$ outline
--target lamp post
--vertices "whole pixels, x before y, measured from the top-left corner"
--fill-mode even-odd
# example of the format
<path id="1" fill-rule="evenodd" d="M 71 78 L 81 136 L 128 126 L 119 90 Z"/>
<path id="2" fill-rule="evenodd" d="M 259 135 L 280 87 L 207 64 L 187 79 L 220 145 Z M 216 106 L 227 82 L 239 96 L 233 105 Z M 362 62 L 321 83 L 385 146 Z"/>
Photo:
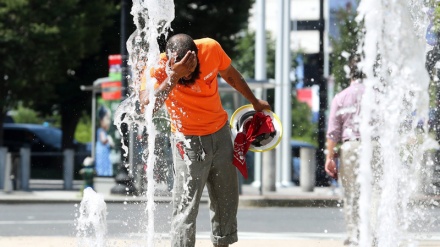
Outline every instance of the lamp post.
<path id="1" fill-rule="evenodd" d="M 316 182 L 318 186 L 328 186 L 328 180 L 324 169 L 325 161 L 325 153 L 324 153 L 326 141 L 326 122 L 327 100 L 327 81 L 324 75 L 324 69 L 325 65 L 324 60 L 324 32 L 325 28 L 324 17 L 324 0 L 320 0 L 319 24 L 319 67 L 319 98 L 320 104 L 319 109 L 318 132 L 318 140 L 317 161 L 316 178 Z"/>
<path id="2" fill-rule="evenodd" d="M 120 36 L 120 52 L 122 60 L 121 69 L 122 76 L 121 80 L 123 88 L 122 95 L 122 99 L 125 99 L 127 94 L 128 88 L 127 76 L 128 74 L 128 52 L 126 46 L 127 37 L 126 34 L 126 22 L 127 4 L 127 0 L 121 0 L 121 20 L 120 31 L 121 35 Z"/>
<path id="3" fill-rule="evenodd" d="M 125 164 L 126 157 L 124 156 L 128 155 L 131 160 L 132 162 L 132 146 L 129 144 L 133 142 L 132 137 L 133 133 L 133 129 L 125 123 L 123 121 L 120 127 L 122 141 L 123 141 L 125 146 L 130 146 L 129 152 L 128 154 L 121 152 L 121 161 L 118 168 L 116 176 L 115 175 L 116 184 L 111 190 L 111 194 L 120 194 L 135 193 L 136 189 L 132 180 L 133 179 L 127 168 Z M 127 77 L 129 73 L 128 62 L 128 53 L 126 45 L 127 38 L 126 31 L 126 19 L 128 7 L 127 6 L 127 0 L 121 0 L 121 6 L 120 29 L 120 43 L 121 65 L 121 82 L 123 87 L 121 100 L 126 100 L 129 89 Z M 124 115 L 120 117 L 126 117 Z"/>
<path id="4" fill-rule="evenodd" d="M 297 20 L 291 24 L 292 30 L 298 31 L 313 30 L 319 31 L 319 40 L 318 67 L 317 85 L 319 85 L 319 108 L 318 131 L 318 149 L 316 154 L 317 158 L 316 177 L 316 186 L 329 186 L 329 181 L 324 170 L 325 160 L 325 154 L 324 154 L 326 139 L 326 129 L 327 95 L 328 88 L 327 87 L 328 65 L 328 57 L 325 50 L 327 42 L 325 35 L 326 29 L 324 14 L 324 9 L 327 11 L 324 7 L 324 0 L 319 0 L 319 20 Z"/>

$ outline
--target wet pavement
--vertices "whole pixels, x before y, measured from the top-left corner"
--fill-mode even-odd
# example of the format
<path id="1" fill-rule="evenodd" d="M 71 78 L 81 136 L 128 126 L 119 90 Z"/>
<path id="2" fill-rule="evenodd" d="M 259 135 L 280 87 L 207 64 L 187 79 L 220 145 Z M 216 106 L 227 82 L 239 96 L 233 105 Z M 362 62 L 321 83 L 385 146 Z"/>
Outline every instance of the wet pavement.
<path id="1" fill-rule="evenodd" d="M 241 240 L 230 247 L 266 247 L 270 246 L 277 247 L 337 247 L 343 246 L 342 241 L 336 240 L 324 240 L 302 239 L 293 240 L 273 239 L 259 239 L 257 240 Z M 2 237 L 0 240 L 0 246 L 26 247 L 32 246 L 35 247 L 59 247 L 78 246 L 78 240 L 72 237 Z M 140 246 L 142 241 L 130 239 L 108 239 L 105 246 L 109 247 L 134 246 Z M 212 247 L 211 241 L 207 240 L 196 240 L 196 247 Z M 155 241 L 155 247 L 169 247 L 170 245 L 168 240 Z M 424 246 L 430 246 L 429 244 Z"/>
<path id="2" fill-rule="evenodd" d="M 239 207 L 262 207 L 266 206 L 287 207 L 333 207 L 341 205 L 341 189 L 337 187 L 316 187 L 311 191 L 305 191 L 299 186 L 280 187 L 273 191 L 262 191 L 251 185 L 242 185 Z M 79 203 L 82 198 L 80 190 L 82 181 L 74 181 L 74 190 L 62 190 L 62 181 L 31 180 L 29 191 L 0 192 L 0 204 L 10 203 Z M 264 235 L 239 233 L 239 242 L 230 246 L 235 247 L 265 247 L 269 246 L 278 247 L 336 247 L 343 246 L 343 234 L 328 237 L 310 235 L 286 236 L 274 234 Z M 4 237 L 0 236 L 0 246 L 9 247 L 31 246 L 35 247 L 68 246 L 79 246 L 77 237 L 61 236 L 57 237 L 47 236 L 32 236 Z M 95 191 L 103 196 L 106 203 L 116 203 L 144 201 L 148 198 L 144 196 L 111 194 L 111 188 L 116 185 L 113 178 L 97 178 L 95 182 Z M 133 238 L 125 239 L 113 239 L 106 239 L 106 246 L 144 246 L 145 240 Z M 155 196 L 155 201 L 171 201 L 170 193 L 165 184 L 159 184 Z M 433 246 L 440 246 L 440 235 L 427 240 L 421 240 L 416 246 L 424 247 Z M 208 247 L 212 246 L 208 236 L 197 236 L 197 247 Z M 440 202 L 440 197 L 429 195 L 419 195 L 416 200 L 428 200 L 432 202 Z M 154 243 L 156 247 L 169 246 L 169 238 L 165 238 Z M 207 190 L 203 192 L 202 204 L 208 202 Z"/>

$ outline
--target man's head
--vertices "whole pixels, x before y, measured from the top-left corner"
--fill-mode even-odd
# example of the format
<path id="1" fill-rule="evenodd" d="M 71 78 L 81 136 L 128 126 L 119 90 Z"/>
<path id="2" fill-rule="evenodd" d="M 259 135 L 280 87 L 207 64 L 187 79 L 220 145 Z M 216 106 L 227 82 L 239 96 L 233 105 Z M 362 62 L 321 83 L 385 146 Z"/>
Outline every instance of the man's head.
<path id="1" fill-rule="evenodd" d="M 360 55 L 356 54 L 349 58 L 349 64 L 348 64 L 350 71 L 350 79 L 353 80 L 364 79 L 366 76 L 358 66 L 358 64 L 361 60 Z"/>
<path id="2" fill-rule="evenodd" d="M 175 62 L 179 62 L 187 53 L 189 51 L 193 51 L 197 54 L 198 50 L 196 45 L 192 38 L 188 35 L 184 34 L 176 34 L 171 37 L 167 42 L 166 47 L 166 53 L 169 60 L 171 56 L 175 56 Z M 192 85 L 199 76 L 200 70 L 198 60 L 197 64 L 189 74 L 179 80 L 179 83 L 185 85 Z"/>

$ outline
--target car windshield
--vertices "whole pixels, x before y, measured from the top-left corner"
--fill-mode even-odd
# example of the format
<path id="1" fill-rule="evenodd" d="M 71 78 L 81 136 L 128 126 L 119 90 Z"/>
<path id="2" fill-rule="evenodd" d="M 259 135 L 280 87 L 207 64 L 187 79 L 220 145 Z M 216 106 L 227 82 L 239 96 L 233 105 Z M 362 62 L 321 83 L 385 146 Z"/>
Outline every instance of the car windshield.
<path id="1" fill-rule="evenodd" d="M 58 148 L 61 148 L 61 142 L 62 134 L 61 130 L 54 128 L 35 128 L 34 131 L 35 135 L 45 143 L 46 143 Z"/>

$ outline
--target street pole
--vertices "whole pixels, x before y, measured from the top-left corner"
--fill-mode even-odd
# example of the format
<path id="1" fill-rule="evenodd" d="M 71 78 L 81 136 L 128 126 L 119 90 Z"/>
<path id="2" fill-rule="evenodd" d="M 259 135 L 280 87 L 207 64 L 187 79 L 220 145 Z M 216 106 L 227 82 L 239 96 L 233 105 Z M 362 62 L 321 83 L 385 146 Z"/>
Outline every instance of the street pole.
<path id="1" fill-rule="evenodd" d="M 265 0 L 256 0 L 256 9 L 257 11 L 256 16 L 256 20 L 255 45 L 255 80 L 267 80 L 266 61 L 266 46 L 265 23 Z M 260 188 L 260 194 L 262 189 L 261 184 L 262 167 L 263 167 L 262 163 L 267 161 L 262 159 L 263 154 L 255 151 L 254 156 L 254 177 L 253 186 Z M 262 98 L 263 92 L 263 88 L 258 88 L 254 90 L 257 98 Z"/>
<path id="2" fill-rule="evenodd" d="M 126 20 L 127 4 L 127 0 L 121 0 L 121 17 L 120 24 L 121 22 L 120 29 L 120 43 L 121 65 L 121 82 L 123 89 L 121 95 L 122 96 L 121 101 L 122 101 L 127 97 L 128 91 L 128 83 L 127 79 L 128 71 L 128 64 L 127 62 L 128 58 L 128 54 L 126 46 Z M 128 154 L 128 159 L 131 155 L 131 150 L 129 149 L 127 154 L 124 154 L 124 152 L 122 149 L 121 156 L 121 169 L 125 169 L 124 160 L 127 160 L 127 156 Z M 128 136 L 128 133 L 120 135 L 122 139 L 124 136 Z M 127 129 L 127 131 L 131 131 L 130 125 Z M 121 128 L 122 130 L 126 128 Z M 127 141 L 129 140 L 124 140 Z"/>
<path id="3" fill-rule="evenodd" d="M 291 19 L 291 0 L 288 0 L 284 2 L 283 12 L 284 10 L 283 19 L 283 28 L 284 32 L 283 39 L 283 60 L 282 67 L 283 65 L 282 78 L 282 116 L 283 134 L 281 144 L 282 153 L 283 155 L 281 161 L 281 185 L 287 187 L 292 186 L 292 157 L 290 141 L 291 141 L 292 112 L 292 89 L 290 77 L 291 67 Z"/>
<path id="4" fill-rule="evenodd" d="M 324 69 L 325 65 L 324 60 L 324 32 L 325 28 L 324 17 L 324 0 L 320 0 L 319 24 L 319 73 L 320 77 L 319 84 L 319 106 L 318 135 L 317 165 L 316 174 L 316 186 L 328 186 L 329 182 L 324 169 L 325 161 L 325 153 L 324 153 L 326 142 L 326 122 L 327 100 L 327 83 L 326 79 L 324 75 Z"/>
<path id="5" fill-rule="evenodd" d="M 91 110 L 92 118 L 91 122 L 92 126 L 91 132 L 92 138 L 91 153 L 91 157 L 95 163 L 96 161 L 96 104 L 97 106 L 96 99 L 96 92 L 95 85 L 96 79 L 95 81 L 92 88 L 92 108 Z"/>
<path id="6" fill-rule="evenodd" d="M 127 98 L 128 91 L 128 82 L 127 78 L 129 69 L 128 68 L 128 54 L 126 46 L 126 42 L 127 38 L 126 32 L 127 0 L 121 0 L 121 4 L 120 37 L 120 43 L 121 65 L 121 80 L 122 88 L 121 99 L 122 101 Z M 129 174 L 126 167 L 124 163 L 127 162 L 127 155 L 129 159 L 132 155 L 132 149 L 128 149 L 129 154 L 125 154 L 123 149 L 121 147 L 121 161 L 118 168 L 117 173 L 115 177 L 116 185 L 111 188 L 111 194 L 120 194 L 135 193 L 136 191 L 134 184 L 133 186 L 132 178 Z M 121 137 L 125 146 L 131 140 L 128 140 L 133 128 L 126 123 L 123 122 L 120 127 L 121 133 L 122 131 Z"/>
<path id="7" fill-rule="evenodd" d="M 128 73 L 128 54 L 126 46 L 126 42 L 127 38 L 126 33 L 126 20 L 127 4 L 127 0 L 121 0 L 121 20 L 120 31 L 121 35 L 120 36 L 120 45 L 121 63 L 122 61 L 121 68 L 121 72 L 122 76 L 121 81 L 123 89 L 122 94 L 122 100 L 126 98 L 128 89 L 127 77 Z"/>
<path id="8" fill-rule="evenodd" d="M 275 95 L 274 104 L 275 112 L 278 116 L 282 116 L 283 103 L 282 100 L 282 92 L 283 70 L 283 58 L 284 54 L 283 49 L 283 42 L 284 30 L 283 25 L 284 17 L 283 19 L 284 13 L 283 9 L 284 7 L 284 0 L 278 0 L 278 24 L 276 42 L 276 53 L 275 76 Z M 276 153 L 275 162 L 276 160 L 275 177 L 277 186 L 281 185 L 281 173 L 282 159 L 284 158 L 282 150 L 282 145 L 275 149 Z M 286 128 L 286 126 L 283 127 Z"/>

